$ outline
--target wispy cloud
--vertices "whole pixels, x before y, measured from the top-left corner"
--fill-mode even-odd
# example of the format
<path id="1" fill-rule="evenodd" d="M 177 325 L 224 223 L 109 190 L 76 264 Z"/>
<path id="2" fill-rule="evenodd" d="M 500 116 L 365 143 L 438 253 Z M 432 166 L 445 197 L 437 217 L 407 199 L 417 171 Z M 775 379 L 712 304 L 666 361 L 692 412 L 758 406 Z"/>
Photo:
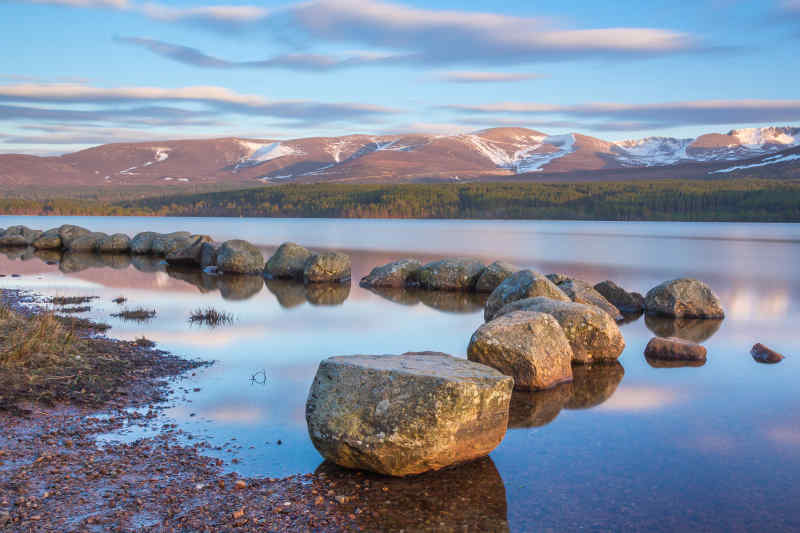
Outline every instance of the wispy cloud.
<path id="1" fill-rule="evenodd" d="M 545 78 L 546 76 L 534 73 L 511 73 L 480 71 L 450 71 L 437 74 L 436 78 L 441 81 L 452 83 L 509 83 L 525 81 Z"/>

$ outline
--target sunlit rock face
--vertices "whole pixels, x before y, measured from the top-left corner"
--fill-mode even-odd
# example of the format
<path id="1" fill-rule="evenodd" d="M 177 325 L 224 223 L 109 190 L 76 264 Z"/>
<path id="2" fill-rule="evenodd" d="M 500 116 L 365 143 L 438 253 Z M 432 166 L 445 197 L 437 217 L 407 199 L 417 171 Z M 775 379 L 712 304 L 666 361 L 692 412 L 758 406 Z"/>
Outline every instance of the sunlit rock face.
<path id="1" fill-rule="evenodd" d="M 625 372 L 623 366 L 618 362 L 587 365 L 573 365 L 573 372 L 572 395 L 565 405 L 565 409 L 589 409 L 600 405 L 613 396 L 624 376 Z"/>
<path id="2" fill-rule="evenodd" d="M 270 258 L 265 265 L 263 273 L 267 279 L 287 279 L 302 280 L 305 266 L 306 263 L 312 255 L 312 252 L 307 249 L 292 242 L 287 242 L 282 244 Z"/>
<path id="3" fill-rule="evenodd" d="M 45 232 L 32 242 L 33 247 L 39 250 L 60 250 L 62 246 L 62 241 L 57 228 L 48 230 Z"/>
<path id="4" fill-rule="evenodd" d="M 542 274 L 529 270 L 521 270 L 508 277 L 490 294 L 485 307 L 484 317 L 486 321 L 492 320 L 503 306 L 514 301 L 541 296 L 562 301 L 570 301 L 569 297 L 555 284 Z"/>
<path id="5" fill-rule="evenodd" d="M 706 348 L 698 344 L 683 339 L 654 337 L 648 343 L 645 349 L 645 356 L 648 361 L 680 361 L 705 362 L 707 354 Z"/>
<path id="6" fill-rule="evenodd" d="M 752 348 L 750 352 L 753 359 L 757 362 L 767 364 L 773 364 L 778 363 L 785 358 L 783 355 L 760 343 L 756 343 Z"/>
<path id="7" fill-rule="evenodd" d="M 313 255 L 306 261 L 303 272 L 304 283 L 349 283 L 351 278 L 351 261 L 349 256 L 345 254 L 337 252 L 326 252 Z"/>
<path id="8" fill-rule="evenodd" d="M 145 231 L 147 232 L 141 232 L 135 235 L 131 241 L 130 246 L 130 250 L 132 254 L 148 254 L 152 253 L 153 240 L 160 235 L 155 232 Z"/>
<path id="9" fill-rule="evenodd" d="M 26 246 L 30 245 L 34 242 L 41 236 L 43 232 L 39 230 L 33 230 L 21 225 L 8 227 L 0 236 L 0 246 Z"/>
<path id="10" fill-rule="evenodd" d="M 235 274 L 261 274 L 264 266 L 264 260 L 260 250 L 246 241 L 240 240 L 231 240 L 223 243 L 220 247 L 217 253 L 217 268 L 219 272 L 223 272 Z"/>
<path id="11" fill-rule="evenodd" d="M 515 266 L 509 263 L 502 261 L 496 261 L 488 266 L 481 274 L 475 286 L 475 292 L 490 293 L 506 279 L 519 269 Z"/>
<path id="12" fill-rule="evenodd" d="M 571 279 L 559 283 L 558 286 L 564 293 L 568 295 L 573 302 L 596 306 L 608 314 L 613 320 L 622 320 L 623 317 L 619 310 L 587 282 L 575 279 Z"/>
<path id="13" fill-rule="evenodd" d="M 715 293 L 703 282 L 688 278 L 682 278 L 664 282 L 648 291 L 645 300 L 645 307 L 648 314 L 672 317 L 699 318 L 724 318 L 725 314 L 719 299 Z"/>
<path id="14" fill-rule="evenodd" d="M 117 233 L 109 236 L 106 236 L 98 241 L 97 246 L 97 251 L 101 253 L 121 253 L 128 252 L 130 248 L 130 238 L 126 235 L 121 233 Z"/>
<path id="15" fill-rule="evenodd" d="M 363 287 L 374 288 L 402 288 L 415 283 L 422 265 L 417 259 L 402 259 L 377 267 L 373 268 L 369 274 L 361 279 L 359 285 Z"/>
<path id="16" fill-rule="evenodd" d="M 418 282 L 420 287 L 430 290 L 457 291 L 469 291 L 474 289 L 477 282 L 485 267 L 480 261 L 467 258 L 454 258 L 441 260 L 426 264 L 418 273 Z"/>
<path id="17" fill-rule="evenodd" d="M 332 357 L 320 363 L 306 403 L 306 419 L 311 440 L 323 457 L 341 466 L 395 476 L 417 474 L 484 457 L 500 443 L 506 432 L 513 380 L 489 367 L 440 353 L 424 352 L 399 355 L 361 355 Z"/>

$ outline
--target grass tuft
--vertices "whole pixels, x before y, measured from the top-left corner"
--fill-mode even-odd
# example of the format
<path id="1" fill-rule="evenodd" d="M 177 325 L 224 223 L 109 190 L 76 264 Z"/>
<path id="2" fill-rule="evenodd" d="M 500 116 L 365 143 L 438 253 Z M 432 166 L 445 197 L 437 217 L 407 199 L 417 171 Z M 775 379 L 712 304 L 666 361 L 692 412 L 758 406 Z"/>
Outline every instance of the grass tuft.
<path id="1" fill-rule="evenodd" d="M 154 309 L 147 309 L 143 307 L 131 309 L 126 309 L 118 313 L 111 314 L 112 317 L 119 318 L 125 320 L 138 321 L 143 322 L 151 319 L 155 317 L 158 312 Z"/>
<path id="2" fill-rule="evenodd" d="M 77 305 L 89 303 L 93 299 L 99 298 L 96 296 L 57 296 L 49 299 L 48 302 L 54 305 L 61 306 L 73 305 Z"/>
<path id="3" fill-rule="evenodd" d="M 119 297 L 113 299 L 112 302 L 113 302 L 120 305 L 126 302 L 127 300 L 127 298 L 123 296 L 119 296 Z"/>
<path id="4" fill-rule="evenodd" d="M 157 343 L 149 339 L 144 336 L 143 336 L 136 339 L 135 339 L 134 343 L 139 346 L 150 348 L 154 347 Z"/>
<path id="5" fill-rule="evenodd" d="M 195 310 L 190 314 L 189 321 L 192 324 L 203 324 L 215 327 L 232 324 L 234 320 L 233 314 L 223 311 L 219 311 L 210 306 L 206 308 L 199 308 Z"/>
<path id="6" fill-rule="evenodd" d="M 62 307 L 57 310 L 58 313 L 70 314 L 74 314 L 87 312 L 91 310 L 91 306 L 72 306 L 70 307 Z"/>

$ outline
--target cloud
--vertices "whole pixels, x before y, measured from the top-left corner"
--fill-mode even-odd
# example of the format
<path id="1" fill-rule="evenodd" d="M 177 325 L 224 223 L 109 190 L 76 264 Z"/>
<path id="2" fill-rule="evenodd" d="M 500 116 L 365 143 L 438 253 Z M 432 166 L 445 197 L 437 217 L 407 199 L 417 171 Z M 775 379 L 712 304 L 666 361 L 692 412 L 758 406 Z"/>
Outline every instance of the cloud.
<path id="1" fill-rule="evenodd" d="M 525 81 L 544 78 L 544 75 L 533 73 L 510 73 L 479 71 L 451 71 L 442 73 L 436 76 L 439 80 L 452 83 L 504 83 Z"/>
<path id="2" fill-rule="evenodd" d="M 28 3 L 52 5 L 58 5 L 83 8 L 109 8 L 122 10 L 128 8 L 129 4 L 128 0 L 27 0 Z"/>
<path id="3" fill-rule="evenodd" d="M 800 0 L 784 0 L 780 2 L 780 7 L 782 11 L 789 13 L 796 14 L 800 14 Z"/>
<path id="4" fill-rule="evenodd" d="M 565 106 L 544 104 L 511 102 L 472 106 L 458 105 L 444 106 L 445 109 L 464 114 L 507 114 L 520 116 L 553 115 L 583 119 L 600 119 L 633 124 L 640 123 L 645 126 L 660 127 L 741 123 L 771 123 L 792 122 L 800 120 L 800 100 L 707 100 L 646 104 L 633 104 L 601 103 Z"/>
<path id="5" fill-rule="evenodd" d="M 207 111 L 199 111 L 163 106 L 143 106 L 122 109 L 122 108 L 91 110 L 44 107 L 37 107 L 17 105 L 0 105 L 0 121 L 7 120 L 64 121 L 76 122 L 121 121 L 128 123 L 147 125 L 213 125 L 217 122 L 204 118 L 214 114 Z"/>

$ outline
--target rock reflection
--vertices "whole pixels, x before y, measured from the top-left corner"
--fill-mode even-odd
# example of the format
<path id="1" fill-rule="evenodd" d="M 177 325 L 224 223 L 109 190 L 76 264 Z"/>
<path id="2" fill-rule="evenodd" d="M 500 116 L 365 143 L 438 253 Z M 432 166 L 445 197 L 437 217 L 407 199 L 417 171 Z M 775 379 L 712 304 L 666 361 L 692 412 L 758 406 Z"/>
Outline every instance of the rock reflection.
<path id="1" fill-rule="evenodd" d="M 31 247 L 0 247 L 0 253 L 2 253 L 10 260 L 22 259 L 26 257 L 28 258 L 33 257 L 35 250 Z"/>
<path id="2" fill-rule="evenodd" d="M 367 290 L 385 299 L 397 304 L 411 306 L 419 304 L 420 300 L 416 291 L 403 288 L 377 287 L 363 287 Z"/>
<path id="3" fill-rule="evenodd" d="M 305 288 L 303 284 L 299 282 L 288 280 L 267 280 L 266 285 L 268 289 L 276 298 L 280 306 L 287 309 L 300 306 L 306 302 Z"/>
<path id="4" fill-rule="evenodd" d="M 212 292 L 218 289 L 218 277 L 209 274 L 202 270 L 195 268 L 170 265 L 166 265 L 166 273 L 172 278 L 186 282 L 197 287 L 201 293 L 205 293 Z"/>
<path id="5" fill-rule="evenodd" d="M 552 423 L 573 395 L 573 383 L 564 383 L 551 389 L 540 391 L 514 391 L 511 398 L 508 428 L 523 428 L 540 427 Z"/>
<path id="6" fill-rule="evenodd" d="M 491 458 L 486 458 L 447 469 L 406 478 L 390 478 L 369 473 L 346 470 L 327 462 L 320 465 L 314 474 L 327 477 L 335 486 L 336 492 L 351 497 L 349 501 L 336 507 L 336 511 L 355 518 L 364 531 L 488 531 L 497 532 L 508 531 L 506 491 L 503 481 Z"/>
<path id="7" fill-rule="evenodd" d="M 163 258 L 146 255 L 131 255 L 131 263 L 135 269 L 141 272 L 150 273 L 165 271 L 166 264 Z"/>
<path id="8" fill-rule="evenodd" d="M 262 289 L 264 285 L 264 279 L 259 275 L 241 275 L 225 274 L 218 277 L 217 285 L 223 298 L 227 300 L 245 300 L 250 298 L 259 293 Z"/>
<path id="9" fill-rule="evenodd" d="M 444 312 L 461 313 L 470 313 L 482 311 L 488 298 L 488 294 L 457 291 L 437 291 L 416 289 L 415 292 L 420 301 L 427 306 Z"/>
<path id="10" fill-rule="evenodd" d="M 565 409 L 588 409 L 602 404 L 613 395 L 624 376 L 625 372 L 623 366 L 617 361 L 611 363 L 584 365 L 573 365 L 573 392 L 572 396 L 565 405 Z"/>
<path id="11" fill-rule="evenodd" d="M 64 273 L 76 273 L 91 268 L 100 268 L 105 266 L 101 257 L 93 253 L 77 252 L 66 252 L 63 255 L 59 264 L 59 270 Z"/>
<path id="12" fill-rule="evenodd" d="M 333 306 L 342 305 L 347 299 L 350 293 L 350 282 L 346 283 L 321 283 L 311 284 L 306 286 L 306 297 L 311 305 L 328 306 Z"/>
<path id="13" fill-rule="evenodd" d="M 723 321 L 722 319 L 712 319 L 670 318 L 647 315 L 645 317 L 645 323 L 649 330 L 659 337 L 675 337 L 691 341 L 697 343 L 701 343 L 711 338 L 719 329 Z"/>
<path id="14" fill-rule="evenodd" d="M 623 318 L 617 322 L 618 325 L 622 325 L 632 323 L 638 321 L 639 319 L 644 313 L 640 311 L 635 313 L 622 313 Z"/>
<path id="15" fill-rule="evenodd" d="M 654 368 L 673 368 L 696 367 L 700 367 L 705 365 L 707 361 L 703 360 L 698 361 L 696 360 L 691 361 L 689 360 L 664 360 L 645 357 L 645 359 L 650 366 Z"/>
<path id="16" fill-rule="evenodd" d="M 62 256 L 62 252 L 58 250 L 40 249 L 34 251 L 35 257 L 47 264 L 58 264 L 61 260 Z"/>
<path id="17" fill-rule="evenodd" d="M 102 265 L 117 270 L 123 270 L 128 268 L 131 264 L 131 256 L 127 254 L 113 254 L 108 253 L 99 255 L 100 261 Z"/>

